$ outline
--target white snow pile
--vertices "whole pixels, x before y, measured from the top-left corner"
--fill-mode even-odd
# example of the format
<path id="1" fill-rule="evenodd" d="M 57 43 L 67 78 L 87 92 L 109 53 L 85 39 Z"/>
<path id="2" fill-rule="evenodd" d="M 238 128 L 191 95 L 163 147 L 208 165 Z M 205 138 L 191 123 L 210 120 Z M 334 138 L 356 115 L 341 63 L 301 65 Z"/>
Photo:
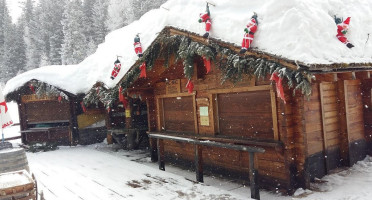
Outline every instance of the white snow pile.
<path id="1" fill-rule="evenodd" d="M 347 0 L 290 0 L 284 1 L 270 0 L 252 1 L 230 0 L 213 0 L 214 6 L 210 6 L 212 25 L 210 37 L 217 38 L 240 46 L 245 26 L 255 11 L 258 15 L 259 25 L 253 43 L 253 47 L 259 50 L 292 60 L 296 60 L 308 64 L 355 63 L 372 63 L 372 38 L 367 42 L 368 33 L 372 33 L 372 1 L 368 0 L 351 1 Z M 34 79 L 41 81 L 68 91 L 75 94 L 80 93 L 86 93 L 98 80 L 104 83 L 109 87 L 114 87 L 137 60 L 133 46 L 133 38 L 139 32 L 144 51 L 155 40 L 161 30 L 166 26 L 171 26 L 204 35 L 204 23 L 198 23 L 199 14 L 205 11 L 206 2 L 202 0 L 170 0 L 158 8 L 147 13 L 138 20 L 127 26 L 110 33 L 105 37 L 105 42 L 100 45 L 95 53 L 77 65 L 59 66 L 46 66 L 23 73 L 8 81 L 4 93 L 8 93 L 20 87 L 28 81 Z M 349 30 L 346 35 L 355 48 L 349 49 L 336 38 L 337 30 L 334 20 L 334 14 L 345 19 L 350 16 L 351 20 Z M 114 81 L 110 77 L 117 56 L 121 56 L 122 69 Z"/>

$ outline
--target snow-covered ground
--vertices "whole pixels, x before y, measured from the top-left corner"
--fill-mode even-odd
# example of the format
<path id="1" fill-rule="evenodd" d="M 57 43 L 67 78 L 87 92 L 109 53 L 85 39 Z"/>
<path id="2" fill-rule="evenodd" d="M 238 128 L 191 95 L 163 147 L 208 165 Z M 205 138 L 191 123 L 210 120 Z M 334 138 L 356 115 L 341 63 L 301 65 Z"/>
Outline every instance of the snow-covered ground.
<path id="1" fill-rule="evenodd" d="M 37 178 L 39 191 L 43 191 L 46 200 L 94 200 L 149 199 L 159 199 L 163 200 L 178 199 L 250 199 L 250 188 L 234 181 L 208 176 L 204 177 L 204 183 L 195 183 L 195 172 L 185 170 L 166 164 L 166 171 L 160 171 L 156 163 L 151 162 L 148 152 L 142 151 L 127 151 L 120 149 L 116 146 L 102 143 L 94 145 L 70 147 L 61 147 L 56 151 L 33 153 L 27 153 L 30 168 Z M 372 200 L 372 157 L 367 157 L 364 161 L 360 161 L 352 167 L 335 174 L 327 176 L 312 185 L 312 190 L 297 190 L 294 196 L 284 196 L 271 192 L 261 190 L 260 195 L 263 200 L 352 200 Z M 4 130 L 5 137 L 11 137 L 19 135 L 19 125 Z M 15 103 L 8 103 L 14 122 L 18 123 L 18 111 Z M 21 140 L 13 140 L 13 145 L 18 146 Z"/>

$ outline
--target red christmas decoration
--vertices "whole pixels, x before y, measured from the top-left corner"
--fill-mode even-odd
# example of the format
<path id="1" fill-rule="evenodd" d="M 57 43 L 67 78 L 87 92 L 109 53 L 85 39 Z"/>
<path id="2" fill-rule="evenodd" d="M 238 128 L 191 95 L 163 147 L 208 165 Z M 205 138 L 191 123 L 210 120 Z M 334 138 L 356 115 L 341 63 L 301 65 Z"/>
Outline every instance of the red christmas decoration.
<path id="1" fill-rule="evenodd" d="M 128 105 L 128 103 L 123 93 L 123 89 L 120 85 L 119 92 L 119 101 L 123 103 L 124 108 L 126 108 Z"/>
<path id="2" fill-rule="evenodd" d="M 271 77 L 270 79 L 271 81 L 275 81 L 276 85 L 276 88 L 277 94 L 284 102 L 285 103 L 286 103 L 284 93 L 282 82 L 283 79 L 278 76 L 278 73 L 274 72 Z"/>
<path id="3" fill-rule="evenodd" d="M 140 67 L 139 67 L 141 71 L 140 74 L 140 78 L 146 78 L 147 77 L 146 72 L 146 64 L 144 61 Z"/>
<path id="4" fill-rule="evenodd" d="M 137 34 L 134 39 L 134 45 L 135 53 L 136 53 L 138 57 L 142 57 L 143 53 L 142 55 L 142 48 L 139 35 Z"/>
<path id="5" fill-rule="evenodd" d="M 85 106 L 83 101 L 80 103 L 83 111 L 85 113 L 87 110 Z"/>
<path id="6" fill-rule="evenodd" d="M 120 71 L 121 67 L 121 64 L 119 60 L 117 59 L 114 63 L 114 68 L 111 75 L 111 79 L 114 80 Z"/>
<path id="7" fill-rule="evenodd" d="M 188 88 L 188 93 L 190 93 L 190 95 L 193 91 L 194 85 L 191 80 L 188 80 L 187 84 L 186 85 L 187 90 Z"/>
<path id="8" fill-rule="evenodd" d="M 34 84 L 29 84 L 29 87 L 33 94 L 35 94 L 35 89 L 33 85 Z"/>
<path id="9" fill-rule="evenodd" d="M 257 24 L 258 26 L 257 18 L 257 14 L 255 13 L 251 18 L 250 22 L 248 23 L 246 28 L 244 30 L 245 32 L 242 43 L 242 47 L 240 53 L 244 53 L 248 50 L 247 49 L 251 47 L 251 43 L 253 42 L 255 32 L 257 31 Z"/>
<path id="10" fill-rule="evenodd" d="M 0 106 L 4 106 L 5 108 L 5 113 L 7 113 L 8 109 L 6 102 L 4 101 L 5 102 L 0 102 Z M 0 112 L 1 114 L 1 110 L 0 108 Z"/>
<path id="11" fill-rule="evenodd" d="M 337 33 L 336 37 L 349 48 L 355 47 L 348 41 L 348 40 L 345 35 L 346 34 L 348 30 L 351 17 L 349 17 L 344 21 L 341 23 L 342 20 L 339 18 L 335 17 L 335 21 L 337 25 Z"/>
<path id="12" fill-rule="evenodd" d="M 207 59 L 207 58 L 203 56 L 203 59 L 204 65 L 206 68 L 206 73 L 208 74 L 210 72 L 211 68 L 211 63 L 210 59 Z"/>
<path id="13" fill-rule="evenodd" d="M 200 13 L 200 17 L 198 21 L 199 21 L 199 23 L 205 22 L 205 29 L 206 33 L 202 36 L 205 38 L 208 38 L 212 23 L 210 17 L 210 12 L 208 3 L 207 2 L 206 11 L 204 13 Z"/>
<path id="14" fill-rule="evenodd" d="M 62 96 L 60 95 L 59 94 L 58 98 L 57 98 L 59 103 L 61 103 L 62 99 Z"/>

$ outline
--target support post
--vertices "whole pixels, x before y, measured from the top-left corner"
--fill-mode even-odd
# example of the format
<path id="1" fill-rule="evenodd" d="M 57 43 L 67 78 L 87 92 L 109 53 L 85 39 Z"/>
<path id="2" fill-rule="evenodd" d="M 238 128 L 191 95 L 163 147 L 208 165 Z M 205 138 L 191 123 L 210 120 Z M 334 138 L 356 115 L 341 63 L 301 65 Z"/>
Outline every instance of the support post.
<path id="1" fill-rule="evenodd" d="M 149 138 L 150 142 L 151 157 L 151 161 L 153 162 L 157 162 L 158 160 L 157 145 L 157 140 L 152 138 Z"/>
<path id="2" fill-rule="evenodd" d="M 203 182 L 203 165 L 202 150 L 202 146 L 200 145 L 195 144 L 195 159 L 196 175 L 196 180 L 199 182 Z"/>
<path id="3" fill-rule="evenodd" d="M 253 152 L 249 152 L 249 176 L 250 182 L 251 198 L 254 199 L 260 200 L 259 190 L 258 181 L 258 171 L 259 170 L 255 169 L 254 160 L 254 154 Z"/>
<path id="4" fill-rule="evenodd" d="M 157 140 L 158 156 L 158 161 L 159 169 L 165 171 L 164 155 L 164 147 L 163 140 L 162 140 L 158 138 Z"/>

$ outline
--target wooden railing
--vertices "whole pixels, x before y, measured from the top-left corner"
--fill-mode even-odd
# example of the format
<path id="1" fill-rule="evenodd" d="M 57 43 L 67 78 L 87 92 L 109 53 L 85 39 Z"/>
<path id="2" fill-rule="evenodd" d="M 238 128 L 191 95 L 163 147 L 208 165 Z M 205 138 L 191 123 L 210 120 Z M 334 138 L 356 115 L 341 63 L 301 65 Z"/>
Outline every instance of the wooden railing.
<path id="1" fill-rule="evenodd" d="M 209 146 L 222 148 L 235 150 L 249 152 L 249 178 L 251 194 L 251 198 L 260 200 L 258 180 L 258 171 L 255 167 L 254 162 L 254 153 L 264 153 L 265 151 L 263 148 L 232 144 L 212 141 L 206 140 L 201 140 L 197 138 L 189 138 L 153 133 L 149 133 L 149 138 L 157 139 L 157 143 L 158 161 L 159 169 L 165 171 L 164 147 L 163 140 L 169 140 L 188 143 L 195 145 L 195 157 L 196 179 L 199 182 L 203 182 L 203 170 L 202 147 L 205 146 Z"/>

